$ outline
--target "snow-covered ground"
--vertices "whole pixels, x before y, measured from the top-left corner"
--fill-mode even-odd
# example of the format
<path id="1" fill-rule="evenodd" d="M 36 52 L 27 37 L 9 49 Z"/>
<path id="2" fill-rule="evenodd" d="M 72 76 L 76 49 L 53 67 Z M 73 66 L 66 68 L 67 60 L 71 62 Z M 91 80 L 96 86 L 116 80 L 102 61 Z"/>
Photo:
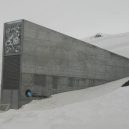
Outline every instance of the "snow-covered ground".
<path id="1" fill-rule="evenodd" d="M 0 129 L 129 129 L 129 87 L 121 87 L 122 84 L 128 80 L 129 80 L 129 78 L 125 78 L 120 80 L 109 83 L 95 87 L 90 88 L 76 91 L 72 91 L 64 93 L 54 95 L 50 98 L 41 100 L 37 100 L 33 101 L 29 104 L 26 105 L 19 110 L 10 110 L 4 113 L 0 113 Z"/>
<path id="2" fill-rule="evenodd" d="M 39 100 L 35 100 L 28 104 L 24 105 L 21 109 L 17 110 L 12 109 L 6 112 L 0 113 L 0 129 L 129 129 L 129 87 L 121 87 L 122 84 L 129 80 L 129 77 L 123 79 L 105 84 L 99 86 L 81 90 L 67 92 L 54 95 L 50 98 Z M 129 32 L 124 34 L 114 35 L 104 35 L 98 38 L 92 37 L 83 39 L 88 42 L 116 53 L 124 56 L 129 57 Z"/>

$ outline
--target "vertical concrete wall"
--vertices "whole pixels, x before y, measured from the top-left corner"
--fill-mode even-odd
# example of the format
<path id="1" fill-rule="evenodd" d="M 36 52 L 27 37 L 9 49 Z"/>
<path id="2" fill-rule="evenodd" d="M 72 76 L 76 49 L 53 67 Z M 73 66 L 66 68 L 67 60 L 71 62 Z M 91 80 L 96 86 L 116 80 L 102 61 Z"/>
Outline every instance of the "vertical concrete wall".
<path id="1" fill-rule="evenodd" d="M 49 96 L 51 94 L 72 90 L 74 90 L 98 85 L 107 82 L 129 76 L 129 61 L 128 59 L 110 52 L 92 45 L 74 38 L 68 36 L 49 29 L 27 21 L 25 19 L 24 24 L 24 38 L 23 42 L 22 65 L 22 76 L 21 99 L 21 105 L 25 103 L 27 98 L 26 99 L 25 92 L 27 89 L 31 89 L 38 94 L 41 94 L 45 96 Z M 37 75 L 39 79 L 38 84 L 36 81 Z M 38 93 L 40 92 L 35 89 L 41 89 L 42 93 Z M 49 81 L 46 81 L 46 78 L 49 78 Z M 44 82 L 40 81 L 44 79 Z"/>
<path id="2" fill-rule="evenodd" d="M 30 22 L 25 21 L 24 24 L 24 31 L 23 52 L 23 72 L 35 73 L 40 74 L 55 75 L 77 77 L 92 78 L 104 80 L 112 80 L 123 77 L 124 76 L 128 76 L 129 70 L 129 61 L 128 59 L 123 57 L 99 48 L 79 40 L 70 37 L 51 30 L 32 23 Z"/>
<path id="3" fill-rule="evenodd" d="M 19 108 L 19 100 L 20 76 L 21 72 L 20 71 L 20 64 L 21 57 L 20 59 L 21 51 L 21 47 L 23 36 L 22 38 L 23 31 L 22 33 L 23 27 L 22 19 L 17 21 L 9 22 L 4 24 L 3 42 L 3 49 L 2 66 L 2 72 L 1 89 L 1 103 L 4 104 L 8 104 L 10 108 Z"/>

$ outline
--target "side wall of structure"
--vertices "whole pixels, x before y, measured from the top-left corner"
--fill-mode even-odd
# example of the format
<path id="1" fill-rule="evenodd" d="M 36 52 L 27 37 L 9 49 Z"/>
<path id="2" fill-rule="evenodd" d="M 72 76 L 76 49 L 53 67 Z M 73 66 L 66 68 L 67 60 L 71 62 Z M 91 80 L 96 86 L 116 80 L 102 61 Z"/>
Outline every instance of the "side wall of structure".
<path id="1" fill-rule="evenodd" d="M 76 39 L 62 34 L 44 27 L 38 25 L 24 20 L 24 36 L 23 43 L 22 64 L 22 73 L 21 96 L 21 105 L 28 102 L 32 99 L 26 98 L 25 93 L 26 89 L 30 89 L 36 93 L 34 94 L 48 96 L 52 94 L 66 91 L 79 89 L 97 85 L 101 84 L 118 79 L 129 76 L 129 61 L 128 59 L 110 52 L 92 45 Z"/>

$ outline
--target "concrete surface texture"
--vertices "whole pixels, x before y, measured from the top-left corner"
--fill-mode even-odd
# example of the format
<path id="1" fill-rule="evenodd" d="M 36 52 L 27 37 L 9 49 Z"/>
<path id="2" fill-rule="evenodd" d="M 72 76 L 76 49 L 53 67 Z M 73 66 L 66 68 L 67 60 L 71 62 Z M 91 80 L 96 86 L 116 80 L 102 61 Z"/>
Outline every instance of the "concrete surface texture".
<path id="1" fill-rule="evenodd" d="M 90 44 L 68 36 L 55 31 L 33 23 L 25 20 L 17 21 L 21 26 L 20 32 L 20 36 L 19 33 L 15 33 L 11 38 L 16 40 L 13 40 L 13 45 L 15 42 L 18 44 L 11 47 L 17 50 L 9 49 L 9 54 L 7 54 L 8 46 L 6 48 L 6 53 L 3 53 L 3 78 L 2 80 L 8 81 L 6 76 L 4 74 L 9 72 L 11 67 L 15 67 L 16 71 L 19 72 L 19 77 L 14 81 L 13 78 L 9 80 L 12 84 L 12 79 L 14 85 L 7 85 L 6 83 L 2 83 L 2 103 L 9 103 L 11 106 L 11 108 L 18 108 L 34 99 L 45 97 L 56 93 L 63 92 L 71 90 L 75 90 L 89 87 L 94 86 L 129 76 L 129 59 L 118 55 Z M 10 61 L 6 61 L 8 57 L 11 58 L 12 56 L 18 60 L 20 58 L 20 62 L 16 64 L 21 67 L 13 66 L 12 63 L 10 67 L 6 65 Z M 28 89 L 32 91 L 33 97 L 27 97 L 25 93 Z M 17 24 L 12 22 L 5 24 L 5 33 L 8 25 L 13 24 Z M 7 31 L 4 38 L 7 38 L 7 33 L 14 33 L 14 31 Z M 4 44 L 8 44 L 9 40 L 4 40 Z M 20 42 L 19 43 L 19 38 L 15 38 L 18 36 L 20 37 Z M 19 30 L 18 26 L 14 28 Z M 20 85 L 16 85 L 15 81 Z M 19 49 L 19 44 L 21 45 Z"/>

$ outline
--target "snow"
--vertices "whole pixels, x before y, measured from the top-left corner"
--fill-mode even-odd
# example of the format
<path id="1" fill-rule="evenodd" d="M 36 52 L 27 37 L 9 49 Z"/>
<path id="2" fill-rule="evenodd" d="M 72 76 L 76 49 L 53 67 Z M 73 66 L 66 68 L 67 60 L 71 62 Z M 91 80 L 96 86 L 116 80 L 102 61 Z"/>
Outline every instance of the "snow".
<path id="1" fill-rule="evenodd" d="M 126 57 L 129 58 L 129 32 L 127 33 L 118 34 L 110 35 L 106 34 L 102 34 L 101 33 L 102 37 L 95 38 L 95 36 L 94 36 L 87 38 L 82 39 L 87 42 L 102 48 L 106 49 L 115 53 Z"/>
<path id="2" fill-rule="evenodd" d="M 18 110 L 14 110 L 12 109 L 6 112 L 0 114 L 0 129 L 35 129 L 39 129 L 43 128 L 48 129 L 128 129 L 129 127 L 129 87 L 122 87 L 120 86 L 128 80 L 129 80 L 129 77 L 123 79 L 105 84 L 99 86 L 81 90 L 67 92 L 59 94 L 54 95 L 50 98 L 41 100 L 36 100 L 31 102 L 31 103 L 24 106 L 20 109 Z"/>
<path id="3" fill-rule="evenodd" d="M 0 129 L 39 129 L 43 128 L 48 129 L 129 129 L 129 86 L 125 87 L 121 87 L 125 82 L 129 80 L 129 77 L 122 79 L 108 83 L 98 86 L 80 90 L 72 91 L 67 92 L 54 95 L 50 98 L 39 100 L 34 100 L 30 103 L 25 105 L 19 110 L 10 109 L 9 111 L 0 113 Z M 89 38 L 83 39 L 90 43 L 111 51 L 124 56 L 129 57 L 129 33 L 124 34 L 112 35 L 104 34 L 100 34 L 103 36 L 97 38 L 93 36 Z"/>

